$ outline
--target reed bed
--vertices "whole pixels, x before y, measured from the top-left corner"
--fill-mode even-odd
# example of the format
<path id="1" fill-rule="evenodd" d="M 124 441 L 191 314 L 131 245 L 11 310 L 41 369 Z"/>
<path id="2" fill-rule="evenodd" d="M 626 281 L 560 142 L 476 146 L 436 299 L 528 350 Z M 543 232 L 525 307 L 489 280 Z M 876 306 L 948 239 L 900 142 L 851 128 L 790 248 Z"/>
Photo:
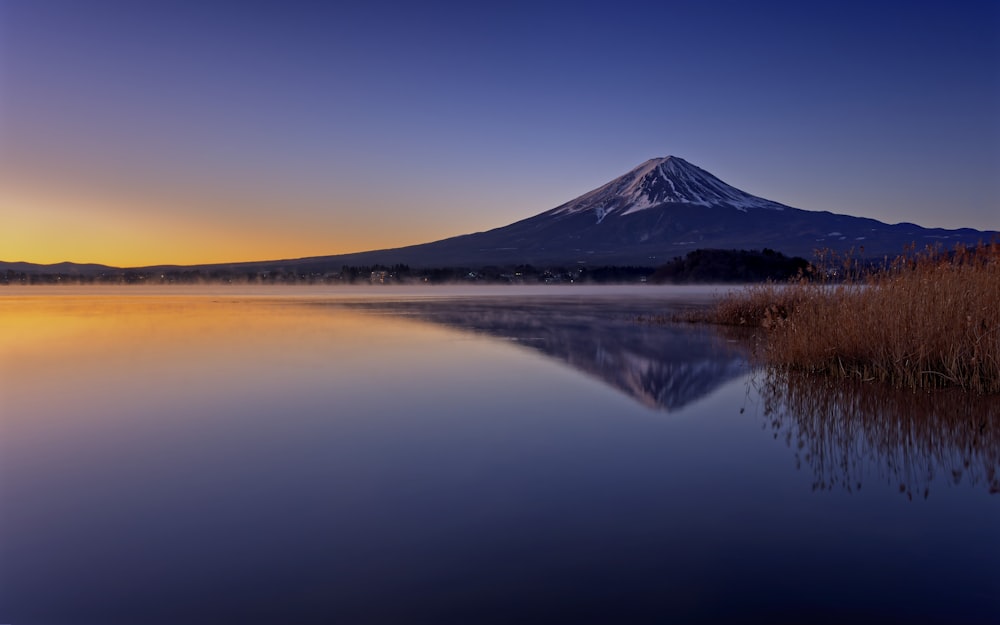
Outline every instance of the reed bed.
<path id="1" fill-rule="evenodd" d="M 753 286 L 720 301 L 709 317 L 717 323 L 762 328 L 760 353 L 766 363 L 790 369 L 865 380 L 879 380 L 900 388 L 922 389 L 957 387 L 979 393 L 1000 393 L 1000 241 L 969 248 L 960 246 L 950 252 L 934 249 L 902 256 L 873 270 L 847 258 L 836 270 L 820 265 L 791 283 Z"/>

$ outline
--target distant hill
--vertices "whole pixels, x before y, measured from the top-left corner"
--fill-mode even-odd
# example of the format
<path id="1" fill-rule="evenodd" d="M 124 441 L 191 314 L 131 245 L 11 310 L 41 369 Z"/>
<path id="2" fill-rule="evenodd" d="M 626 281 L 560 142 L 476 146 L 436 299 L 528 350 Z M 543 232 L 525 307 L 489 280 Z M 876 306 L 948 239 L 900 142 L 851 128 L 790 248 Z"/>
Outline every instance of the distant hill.
<path id="1" fill-rule="evenodd" d="M 64 262 L 52 264 L 39 264 L 23 262 L 10 262 L 0 261 L 0 272 L 22 272 L 32 274 L 61 274 L 74 276 L 89 275 L 94 275 L 104 272 L 113 272 L 120 270 L 116 268 L 99 264 L 84 264 L 69 262 Z"/>

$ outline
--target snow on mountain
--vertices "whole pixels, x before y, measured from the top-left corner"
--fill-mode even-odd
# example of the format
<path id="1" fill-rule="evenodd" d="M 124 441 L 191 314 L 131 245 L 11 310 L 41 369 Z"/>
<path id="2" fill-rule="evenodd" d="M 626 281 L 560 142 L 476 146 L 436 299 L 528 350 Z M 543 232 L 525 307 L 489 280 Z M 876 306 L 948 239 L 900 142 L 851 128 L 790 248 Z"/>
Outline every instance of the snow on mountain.
<path id="1" fill-rule="evenodd" d="M 708 172 L 676 156 L 670 156 L 649 160 L 623 175 L 602 186 L 552 210 L 549 214 L 571 214 L 590 210 L 594 211 L 598 224 L 610 215 L 624 216 L 665 204 L 685 204 L 701 206 L 719 206 L 730 207 L 743 212 L 754 209 L 785 210 L 784 205 L 746 193 L 724 182 Z"/>

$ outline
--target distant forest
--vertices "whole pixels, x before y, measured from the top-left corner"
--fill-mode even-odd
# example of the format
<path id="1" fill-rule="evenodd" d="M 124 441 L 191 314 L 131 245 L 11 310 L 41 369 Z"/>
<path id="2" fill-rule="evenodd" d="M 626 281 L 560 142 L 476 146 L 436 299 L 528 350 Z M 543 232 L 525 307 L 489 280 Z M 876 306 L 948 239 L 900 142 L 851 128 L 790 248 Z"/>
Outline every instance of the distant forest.
<path id="1" fill-rule="evenodd" d="M 783 280 L 805 269 L 809 262 L 799 257 L 789 257 L 769 249 L 758 251 L 736 250 L 696 250 L 656 268 L 635 266 L 567 267 L 536 267 L 531 265 L 434 268 L 415 269 L 404 264 L 390 265 L 351 266 L 303 270 L 285 265 L 268 268 L 210 267 L 178 267 L 154 269 L 111 269 L 88 272 L 47 272 L 43 270 L 7 270 L 0 273 L 0 285 L 113 284 L 302 284 L 306 285 L 371 284 L 436 284 L 459 283 L 508 284 L 538 284 L 575 283 L 592 284 L 649 282 L 666 283 L 758 282 L 768 280 Z"/>
<path id="2" fill-rule="evenodd" d="M 779 252 L 766 248 L 761 251 L 701 249 L 690 252 L 684 257 L 676 257 L 668 263 L 657 268 L 649 280 L 658 283 L 737 283 L 762 282 L 767 280 L 784 281 L 807 269 L 810 263 L 802 257 L 789 257 Z"/>
<path id="3" fill-rule="evenodd" d="M 115 284 L 139 285 L 144 284 L 191 284 L 296 285 L 420 284 L 481 283 L 485 284 L 624 283 L 645 281 L 656 268 L 631 266 L 609 266 L 592 268 L 536 267 L 532 265 L 428 268 L 414 269 L 404 264 L 345 266 L 335 270 L 300 269 L 285 267 L 280 268 L 244 270 L 233 268 L 177 268 L 150 270 L 116 269 L 87 273 L 80 273 L 8 270 L 0 273 L 0 285 Z"/>

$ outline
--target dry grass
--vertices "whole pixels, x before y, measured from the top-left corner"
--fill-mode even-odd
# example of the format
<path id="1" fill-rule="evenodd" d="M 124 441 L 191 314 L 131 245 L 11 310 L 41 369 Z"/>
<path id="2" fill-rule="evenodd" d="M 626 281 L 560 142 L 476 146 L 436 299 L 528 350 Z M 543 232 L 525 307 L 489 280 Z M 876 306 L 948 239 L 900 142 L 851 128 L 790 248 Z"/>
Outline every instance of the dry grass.
<path id="1" fill-rule="evenodd" d="M 837 268 L 837 282 L 802 277 L 790 284 L 752 286 L 721 301 L 712 313 L 713 322 L 763 328 L 761 353 L 767 363 L 787 368 L 844 377 L 883 381 L 897 387 L 914 389 L 959 387 L 978 393 L 1000 393 L 1000 241 L 971 248 L 959 247 L 948 254 L 937 249 L 900 257 L 880 270 L 863 275 L 849 258 Z M 829 267 L 814 272 L 823 276 L 834 275 Z"/>

